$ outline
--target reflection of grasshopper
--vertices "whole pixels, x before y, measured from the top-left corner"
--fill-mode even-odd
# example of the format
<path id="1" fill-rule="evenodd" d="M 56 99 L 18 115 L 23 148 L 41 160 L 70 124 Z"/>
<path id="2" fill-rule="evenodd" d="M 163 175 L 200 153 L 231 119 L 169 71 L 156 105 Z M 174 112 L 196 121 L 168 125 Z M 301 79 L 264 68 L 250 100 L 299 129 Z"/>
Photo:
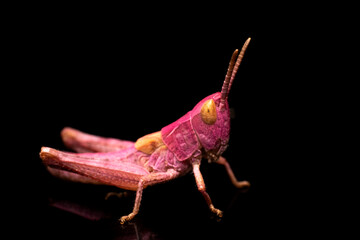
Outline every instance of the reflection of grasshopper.
<path id="1" fill-rule="evenodd" d="M 41 149 L 40 156 L 45 164 L 49 166 L 49 170 L 55 175 L 71 180 L 76 181 L 113 185 L 123 189 L 137 191 L 133 212 L 126 216 L 121 217 L 120 222 L 123 223 L 130 220 L 138 213 L 143 190 L 147 186 L 171 180 L 187 173 L 193 169 L 198 189 L 204 197 L 211 211 L 221 218 L 222 212 L 214 207 L 210 198 L 205 189 L 205 184 L 199 168 L 202 157 L 207 159 L 211 162 L 216 162 L 225 166 L 230 178 L 235 186 L 239 188 L 250 186 L 247 181 L 237 181 L 228 163 L 221 155 L 228 146 L 230 127 L 230 114 L 227 100 L 229 92 L 239 66 L 250 40 L 250 37 L 245 43 L 240 53 L 236 49 L 233 53 L 221 92 L 214 93 L 200 101 L 192 110 L 176 121 L 157 132 L 143 136 L 135 142 L 104 138 L 90 135 L 70 128 L 65 128 L 62 132 L 62 138 L 67 146 L 81 153 L 68 153 L 45 147 Z"/>
<path id="2" fill-rule="evenodd" d="M 59 199 L 55 197 L 49 199 L 50 206 L 54 207 L 81 217 L 93 221 L 99 221 L 109 219 L 112 215 L 102 209 L 99 209 L 99 206 L 83 202 L 73 199 Z M 148 227 L 143 225 L 142 222 L 137 222 L 128 225 L 130 226 L 122 226 L 121 231 L 116 233 L 121 235 L 121 239 L 158 239 L 157 233 L 151 231 Z M 111 228 L 106 230 L 110 231 L 118 230 L 113 228 Z"/>

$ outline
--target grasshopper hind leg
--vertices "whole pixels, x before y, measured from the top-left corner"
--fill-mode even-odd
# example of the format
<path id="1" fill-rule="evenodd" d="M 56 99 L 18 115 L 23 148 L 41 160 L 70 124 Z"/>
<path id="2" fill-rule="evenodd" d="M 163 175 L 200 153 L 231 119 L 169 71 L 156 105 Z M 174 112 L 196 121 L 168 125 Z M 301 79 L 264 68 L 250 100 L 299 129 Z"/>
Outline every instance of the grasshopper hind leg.
<path id="1" fill-rule="evenodd" d="M 75 151 L 80 153 L 91 152 L 111 152 L 123 150 L 133 146 L 134 142 L 123 140 L 112 138 L 107 138 L 89 134 L 80 131 L 69 127 L 65 127 L 61 132 L 61 136 L 64 143 L 67 147 Z"/>
<path id="2" fill-rule="evenodd" d="M 172 169 L 167 170 L 169 171 L 163 172 L 151 173 L 147 175 L 142 177 L 139 181 L 138 186 L 136 193 L 135 203 L 134 206 L 133 210 L 130 214 L 123 216 L 119 219 L 120 223 L 123 224 L 131 220 L 136 216 L 139 211 L 142 196 L 143 190 L 147 186 L 171 180 L 179 176 L 181 174 L 180 173 Z"/>

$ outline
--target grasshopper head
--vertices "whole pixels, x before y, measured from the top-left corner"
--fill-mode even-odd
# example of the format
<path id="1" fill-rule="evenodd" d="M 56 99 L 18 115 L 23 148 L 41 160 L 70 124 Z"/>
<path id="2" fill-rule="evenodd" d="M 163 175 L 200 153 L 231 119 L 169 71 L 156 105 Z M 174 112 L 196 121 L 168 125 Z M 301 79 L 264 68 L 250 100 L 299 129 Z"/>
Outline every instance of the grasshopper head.
<path id="1" fill-rule="evenodd" d="M 209 161 L 216 161 L 226 149 L 228 145 L 230 130 L 230 114 L 228 102 L 228 97 L 233 81 L 246 49 L 250 41 L 248 37 L 239 55 L 237 50 L 235 50 L 230 61 L 228 70 L 221 91 L 213 94 L 205 98 L 198 103 L 191 112 L 191 117 L 192 125 L 207 157 Z"/>

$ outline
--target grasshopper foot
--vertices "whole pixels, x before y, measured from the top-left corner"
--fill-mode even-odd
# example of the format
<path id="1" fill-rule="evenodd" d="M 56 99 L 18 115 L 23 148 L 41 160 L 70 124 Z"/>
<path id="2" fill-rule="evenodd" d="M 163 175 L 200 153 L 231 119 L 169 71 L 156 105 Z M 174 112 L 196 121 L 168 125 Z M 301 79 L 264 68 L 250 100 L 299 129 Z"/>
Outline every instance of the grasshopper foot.
<path id="1" fill-rule="evenodd" d="M 126 216 L 122 216 L 119 220 L 121 224 L 123 224 L 127 222 L 128 222 L 133 219 L 135 215 L 134 213 L 130 213 L 130 214 Z"/>
<path id="2" fill-rule="evenodd" d="M 215 213 L 217 216 L 217 217 L 222 218 L 223 216 L 223 212 L 220 210 L 216 208 L 211 204 L 209 207 L 210 207 L 211 212 Z"/>

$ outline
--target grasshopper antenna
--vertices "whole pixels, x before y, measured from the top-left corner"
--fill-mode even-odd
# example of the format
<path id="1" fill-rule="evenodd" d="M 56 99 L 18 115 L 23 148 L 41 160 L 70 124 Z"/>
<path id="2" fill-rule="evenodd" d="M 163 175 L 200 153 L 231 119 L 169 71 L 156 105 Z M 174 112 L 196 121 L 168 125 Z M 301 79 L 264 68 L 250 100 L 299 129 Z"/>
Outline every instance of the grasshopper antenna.
<path id="1" fill-rule="evenodd" d="M 220 109 L 222 109 L 225 103 L 225 101 L 227 97 L 229 88 L 229 84 L 231 77 L 232 72 L 235 64 L 235 59 L 238 53 L 238 49 L 236 49 L 233 53 L 230 61 L 229 64 L 228 70 L 226 75 L 225 78 L 222 88 L 221 93 L 220 105 Z"/>
<path id="2" fill-rule="evenodd" d="M 245 52 L 248 46 L 251 39 L 252 38 L 248 38 L 245 42 L 243 46 L 239 55 L 238 54 L 238 50 L 238 49 L 235 50 L 231 58 L 226 76 L 222 87 L 220 105 L 221 110 L 225 105 L 225 101 L 227 98 L 237 72 L 240 64 L 243 58 Z M 235 61 L 237 54 L 238 56 L 236 62 Z"/>
<path id="3" fill-rule="evenodd" d="M 234 67 L 231 77 L 228 89 L 228 93 L 229 93 L 234 79 L 238 70 L 240 64 L 242 60 L 246 50 L 250 42 L 251 38 L 248 38 L 245 42 L 240 53 L 241 54 L 239 54 Z"/>

